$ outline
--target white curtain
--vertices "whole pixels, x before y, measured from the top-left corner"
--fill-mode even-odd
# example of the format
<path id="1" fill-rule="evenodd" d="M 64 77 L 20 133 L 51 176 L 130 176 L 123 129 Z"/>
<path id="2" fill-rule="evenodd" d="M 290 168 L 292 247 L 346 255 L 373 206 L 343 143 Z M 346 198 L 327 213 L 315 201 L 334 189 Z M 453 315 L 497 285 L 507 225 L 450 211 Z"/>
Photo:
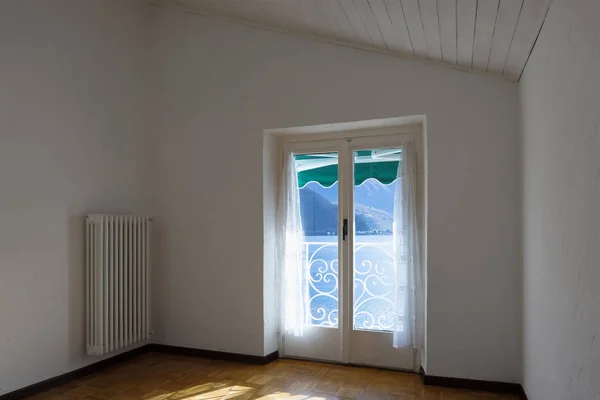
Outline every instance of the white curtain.
<path id="1" fill-rule="evenodd" d="M 279 202 L 277 220 L 277 260 L 279 268 L 279 308 L 281 325 L 287 335 L 302 336 L 303 332 L 303 321 L 304 313 L 303 309 L 302 276 L 302 242 L 303 236 L 300 209 L 300 203 L 297 172 L 293 152 L 285 151 L 283 165 L 283 172 L 281 178 Z"/>
<path id="2" fill-rule="evenodd" d="M 401 159 L 398 169 L 394 198 L 393 233 L 395 260 L 395 297 L 396 315 L 393 340 L 393 346 L 397 348 L 410 347 L 417 349 L 423 349 L 424 333 L 424 276 L 420 261 L 418 205 L 417 200 L 417 156 L 415 143 L 410 141 L 403 144 L 401 150 Z"/>

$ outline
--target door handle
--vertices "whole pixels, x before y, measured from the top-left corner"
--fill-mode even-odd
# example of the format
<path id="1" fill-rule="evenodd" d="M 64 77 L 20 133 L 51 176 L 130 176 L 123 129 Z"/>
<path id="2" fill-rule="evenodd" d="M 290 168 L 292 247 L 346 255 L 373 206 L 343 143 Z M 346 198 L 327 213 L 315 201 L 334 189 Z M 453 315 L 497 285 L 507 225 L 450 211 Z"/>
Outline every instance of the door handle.
<path id="1" fill-rule="evenodd" d="M 348 234 L 348 219 L 344 218 L 343 221 L 343 241 L 345 241 Z"/>

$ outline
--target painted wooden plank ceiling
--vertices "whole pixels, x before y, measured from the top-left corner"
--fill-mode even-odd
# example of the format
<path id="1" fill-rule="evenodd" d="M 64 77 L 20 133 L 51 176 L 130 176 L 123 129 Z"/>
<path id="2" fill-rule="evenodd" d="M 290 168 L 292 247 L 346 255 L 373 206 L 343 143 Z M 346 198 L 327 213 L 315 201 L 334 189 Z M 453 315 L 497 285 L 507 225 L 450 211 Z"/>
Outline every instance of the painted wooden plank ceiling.
<path id="1" fill-rule="evenodd" d="M 268 29 L 280 31 L 358 48 L 407 57 L 414 57 L 456 68 L 498 75 L 510 80 L 519 80 L 552 0 L 149 0 L 154 4 L 181 9 L 202 15 L 230 20 Z"/>

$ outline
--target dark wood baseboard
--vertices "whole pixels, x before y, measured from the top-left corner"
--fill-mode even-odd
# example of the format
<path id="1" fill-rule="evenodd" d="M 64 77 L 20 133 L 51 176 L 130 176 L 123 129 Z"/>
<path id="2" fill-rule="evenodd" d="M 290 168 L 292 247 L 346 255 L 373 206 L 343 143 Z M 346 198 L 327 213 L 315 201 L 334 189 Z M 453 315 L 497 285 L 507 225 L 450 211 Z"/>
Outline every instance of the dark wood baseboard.
<path id="1" fill-rule="evenodd" d="M 0 396 L 0 400 L 19 400 L 54 388 L 136 357 L 149 351 L 230 361 L 261 365 L 265 365 L 279 358 L 278 350 L 265 356 L 258 356 L 199 349 L 157 344 L 148 344 L 67 373 Z M 419 372 L 425 385 L 464 389 L 500 393 L 506 393 L 518 395 L 522 400 L 527 400 L 527 396 L 521 384 L 513 383 L 433 376 L 426 374 L 422 367 Z"/>
<path id="2" fill-rule="evenodd" d="M 521 399 L 522 400 L 528 400 L 527 394 L 526 393 L 522 385 L 521 384 L 521 389 L 519 395 Z"/>
<path id="3" fill-rule="evenodd" d="M 437 386 L 442 387 L 464 389 L 497 393 L 515 394 L 521 397 L 521 399 L 527 400 L 527 397 L 521 384 L 504 382 L 478 380 L 458 378 L 444 377 L 427 375 L 422 367 L 418 373 L 422 376 L 424 385 L 429 386 Z"/>
<path id="4" fill-rule="evenodd" d="M 265 356 L 259 356 L 208 350 L 183 347 L 158 344 L 150 344 L 150 350 L 156 352 L 198 357 L 207 358 L 218 360 L 230 361 L 261 365 L 265 365 L 279 358 L 279 353 L 276 351 Z"/>
<path id="5" fill-rule="evenodd" d="M 145 345 L 134 349 L 103 360 L 53 378 L 51 378 L 0 396 L 0 400 L 18 400 L 44 392 L 65 384 L 88 375 L 102 370 L 128 360 L 136 357 L 150 350 L 149 345 Z"/>
<path id="6" fill-rule="evenodd" d="M 136 357 L 147 352 L 156 352 L 200 357 L 220 360 L 233 361 L 252 364 L 265 365 L 279 358 L 279 353 L 277 351 L 265 356 L 257 356 L 198 349 L 156 344 L 148 344 L 134 349 L 61 375 L 0 396 L 0 400 L 18 400 L 44 392 L 91 374 L 123 362 Z"/>

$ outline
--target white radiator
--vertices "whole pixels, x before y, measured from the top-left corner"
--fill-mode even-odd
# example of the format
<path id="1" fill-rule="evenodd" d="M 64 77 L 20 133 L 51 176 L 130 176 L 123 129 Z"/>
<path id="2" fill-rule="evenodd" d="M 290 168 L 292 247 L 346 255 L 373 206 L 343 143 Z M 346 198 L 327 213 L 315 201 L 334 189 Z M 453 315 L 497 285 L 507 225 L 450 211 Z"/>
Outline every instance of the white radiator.
<path id="1" fill-rule="evenodd" d="M 118 350 L 148 339 L 151 335 L 150 314 L 150 267 L 151 255 L 150 246 L 152 218 L 125 215 L 90 214 L 86 217 L 86 282 L 87 302 L 86 306 L 87 340 L 87 354 L 92 355 L 100 355 Z"/>

